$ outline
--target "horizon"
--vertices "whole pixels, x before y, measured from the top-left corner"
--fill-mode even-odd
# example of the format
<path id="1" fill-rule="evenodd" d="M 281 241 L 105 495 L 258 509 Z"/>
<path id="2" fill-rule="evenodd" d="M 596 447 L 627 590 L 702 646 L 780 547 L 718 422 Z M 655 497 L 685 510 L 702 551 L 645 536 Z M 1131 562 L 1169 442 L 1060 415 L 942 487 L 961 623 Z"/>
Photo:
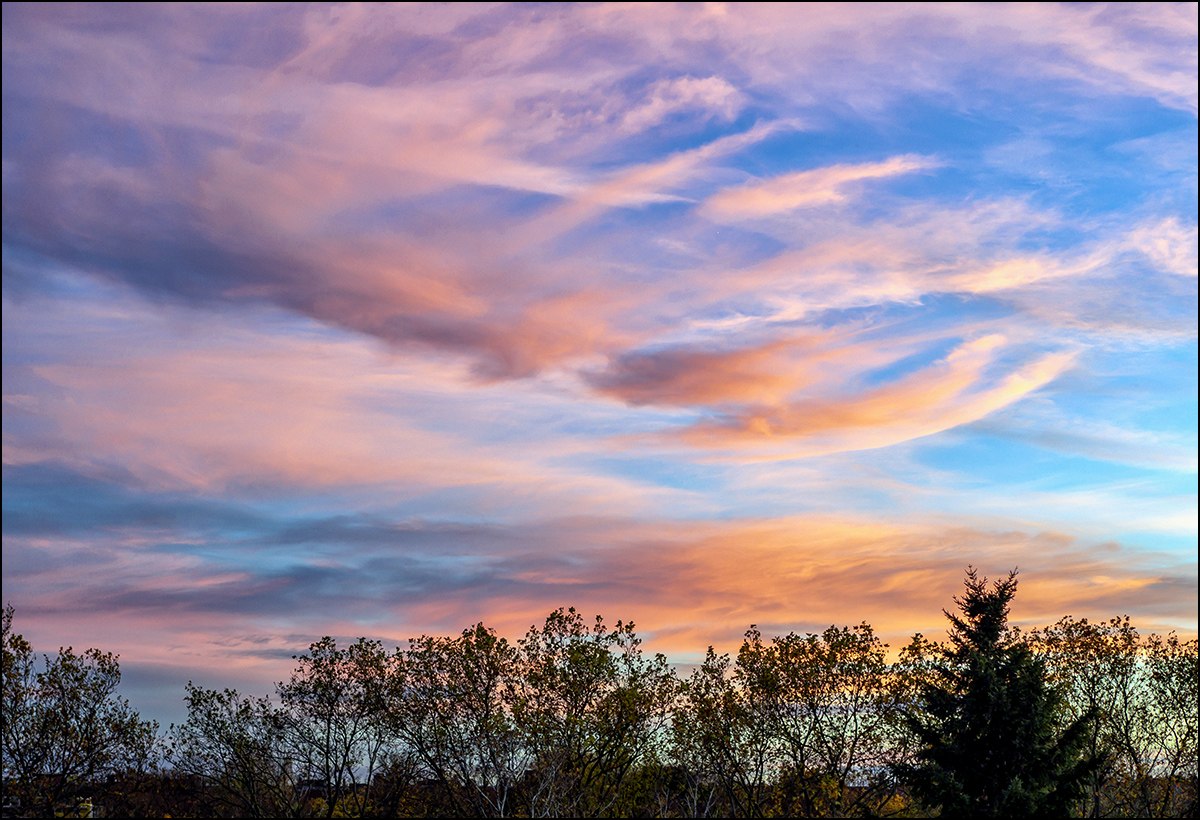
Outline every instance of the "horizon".
<path id="1" fill-rule="evenodd" d="M 734 652 L 752 622 L 767 636 L 868 622 L 894 650 L 916 631 L 937 637 L 968 563 L 990 578 L 1021 568 L 1011 621 L 1023 626 L 1128 615 L 1143 632 L 1197 634 L 1197 5 L 738 5 L 88 6 L 3 4 L 4 304 L 4 600 L 37 652 L 93 646 L 121 654 L 122 696 L 164 725 L 180 718 L 185 681 L 267 695 L 296 654 L 323 635 L 398 643 L 421 634 L 455 634 L 480 620 L 512 641 L 559 606 L 634 622 L 647 650 L 690 665 L 711 645 Z"/>

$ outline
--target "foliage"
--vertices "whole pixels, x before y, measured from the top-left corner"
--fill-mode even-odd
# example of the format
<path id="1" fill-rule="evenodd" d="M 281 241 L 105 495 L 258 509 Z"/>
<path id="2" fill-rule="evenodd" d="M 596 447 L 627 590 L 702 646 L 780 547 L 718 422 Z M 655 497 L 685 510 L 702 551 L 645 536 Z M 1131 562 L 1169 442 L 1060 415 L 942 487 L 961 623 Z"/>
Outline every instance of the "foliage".
<path id="1" fill-rule="evenodd" d="M 598 615 L 590 628 L 573 608 L 551 612 L 542 628 L 533 626 L 518 643 L 521 675 L 512 688 L 510 698 L 513 719 L 533 760 L 526 774 L 525 801 L 530 816 L 596 816 L 606 813 L 615 803 L 623 780 L 630 769 L 651 753 L 658 731 L 664 726 L 675 691 L 675 679 L 663 656 L 644 657 L 632 623 L 619 622 L 610 630 Z"/>
<path id="2" fill-rule="evenodd" d="M 683 686 L 679 706 L 671 717 L 671 757 L 684 773 L 686 784 L 686 805 L 691 816 L 705 817 L 714 814 L 730 814 L 742 817 L 760 817 L 765 813 L 769 800 L 768 791 L 777 745 L 758 709 L 764 704 L 756 685 L 761 689 L 762 676 L 755 675 L 753 661 L 761 644 L 760 633 L 753 627 L 747 633 L 736 667 L 732 668 L 727 654 L 718 656 L 710 646 L 704 662 Z"/>
<path id="3" fill-rule="evenodd" d="M 114 694 L 121 678 L 117 656 L 90 648 L 80 656 L 67 646 L 54 657 L 43 655 L 39 665 L 29 642 L 12 631 L 13 607 L 7 606 L 3 613 L 2 711 L 0 715 L 5 802 L 13 807 L 5 812 L 29 816 L 54 816 L 56 806 L 73 805 L 83 799 L 84 788 L 115 773 L 144 772 L 150 767 L 156 750 L 157 723 L 142 721 L 126 700 Z"/>
<path id="4" fill-rule="evenodd" d="M 218 690 L 200 688 L 189 682 L 186 688 L 187 719 L 182 725 L 170 727 L 167 759 L 176 772 L 201 778 L 209 786 L 204 792 L 204 801 L 211 811 L 227 810 L 241 817 L 301 817 L 304 804 L 298 797 L 293 767 L 288 755 L 285 726 L 278 711 L 267 698 L 242 697 L 236 690 Z"/>
<path id="5" fill-rule="evenodd" d="M 320 780 L 325 791 L 326 817 L 336 809 L 360 817 L 366 810 L 366 798 L 375 774 L 389 762 L 391 722 L 388 718 L 388 692 L 393 689 L 394 661 L 378 642 L 362 638 L 345 649 L 338 649 L 335 639 L 328 636 L 310 645 L 309 653 L 293 657 L 300 663 L 289 682 L 278 684 L 280 703 L 278 718 L 285 730 L 291 756 L 301 780 Z"/>
<path id="6" fill-rule="evenodd" d="M 274 696 L 260 698 L 187 684 L 188 719 L 161 738 L 114 693 L 120 674 L 115 657 L 92 649 L 80 657 L 68 648 L 39 664 L 28 642 L 11 632 L 11 607 L 4 612 L 4 735 L 5 814 L 66 816 L 92 810 L 107 816 L 325 817 L 477 816 L 740 817 L 793 816 L 1195 816 L 1197 782 L 1197 643 L 1173 635 L 1141 637 L 1127 618 L 1095 623 L 1069 617 L 1025 635 L 1008 625 L 1008 607 L 1016 591 L 1015 573 L 990 586 L 970 569 L 944 644 L 916 634 L 890 664 L 885 646 L 867 623 L 766 638 L 752 625 L 734 658 L 709 648 L 702 663 L 681 681 L 662 656 L 645 655 L 632 623 L 588 622 L 574 609 L 558 609 L 513 644 L 480 622 L 454 637 L 422 636 L 391 652 L 367 638 L 341 648 L 330 636 L 312 644 Z"/>
<path id="7" fill-rule="evenodd" d="M 954 599 L 963 616 L 946 613 L 952 627 L 935 680 L 922 686 L 925 715 L 908 715 L 908 725 L 921 744 L 917 763 L 898 767 L 920 799 L 950 815 L 1002 817 L 1061 816 L 1068 814 L 1082 792 L 1084 781 L 1101 761 L 1082 752 L 1094 714 L 1091 710 L 1062 726 L 1059 717 L 1061 695 L 1049 685 L 1044 660 L 1034 655 L 1029 643 L 1007 625 L 1009 606 L 1017 587 L 1016 571 L 990 587 L 969 567 L 964 597 Z"/>
<path id="8" fill-rule="evenodd" d="M 803 816 L 845 816 L 877 803 L 890 784 L 871 775 L 886 766 L 891 738 L 889 728 L 891 694 L 886 649 L 866 623 L 851 628 L 830 626 L 823 634 L 790 635 L 774 639 L 765 659 L 771 668 L 770 677 L 777 687 L 771 699 L 770 722 L 781 742 L 786 763 L 786 782 L 793 797 L 785 807 L 788 813 Z M 870 783 L 866 788 L 851 788 Z"/>
<path id="9" fill-rule="evenodd" d="M 517 650 L 481 623 L 464 631 L 459 638 L 422 637 L 410 640 L 410 647 L 403 657 L 401 677 L 397 678 L 391 713 L 397 735 L 408 745 L 425 775 L 439 783 L 447 803 L 454 811 L 485 816 L 506 817 L 513 811 L 513 793 L 531 761 L 507 705 L 517 674 Z"/>
<path id="10" fill-rule="evenodd" d="M 1141 639 L 1127 617 L 1096 623 L 1068 616 L 1051 626 L 1030 633 L 1038 651 L 1046 660 L 1050 676 L 1064 698 L 1063 722 L 1090 711 L 1097 716 L 1088 735 L 1088 752 L 1104 761 L 1088 780 L 1084 809 L 1088 815 L 1155 817 L 1195 814 L 1197 743 L 1197 641 L 1182 642 L 1174 635 Z"/>

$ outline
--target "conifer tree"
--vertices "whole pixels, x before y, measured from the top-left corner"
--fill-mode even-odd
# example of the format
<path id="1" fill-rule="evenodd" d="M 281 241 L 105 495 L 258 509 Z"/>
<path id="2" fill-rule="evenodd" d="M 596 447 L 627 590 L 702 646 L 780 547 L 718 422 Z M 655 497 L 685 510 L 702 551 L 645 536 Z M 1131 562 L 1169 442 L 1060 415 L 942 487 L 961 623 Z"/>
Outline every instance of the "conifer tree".
<path id="1" fill-rule="evenodd" d="M 1049 682 L 1044 662 L 1034 654 L 1016 629 L 1007 626 L 1009 606 L 1017 588 L 1016 569 L 990 587 L 971 567 L 967 568 L 965 595 L 954 599 L 961 615 L 945 612 L 951 623 L 949 639 L 933 681 L 922 686 L 922 713 L 909 716 L 906 722 L 920 743 L 916 764 L 898 767 L 916 797 L 931 807 L 940 806 L 943 816 L 1061 817 L 1069 815 L 1082 795 L 1083 781 L 1100 762 L 1083 754 L 1087 727 L 1093 716 L 1087 713 L 1063 727 L 1060 696 Z"/>

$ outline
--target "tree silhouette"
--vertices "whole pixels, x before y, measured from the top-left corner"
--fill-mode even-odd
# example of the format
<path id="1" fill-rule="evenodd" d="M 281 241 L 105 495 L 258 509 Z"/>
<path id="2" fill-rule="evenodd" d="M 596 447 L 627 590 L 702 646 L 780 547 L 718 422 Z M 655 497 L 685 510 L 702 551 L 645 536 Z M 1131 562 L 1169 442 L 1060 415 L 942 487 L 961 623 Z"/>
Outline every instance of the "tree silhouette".
<path id="1" fill-rule="evenodd" d="M 869 624 L 765 639 L 753 625 L 735 658 L 709 647 L 703 663 L 682 681 L 663 657 L 644 654 L 632 623 L 589 623 L 574 609 L 558 609 L 513 644 L 480 622 L 455 638 L 423 636 L 392 653 L 366 637 L 343 649 L 330 637 L 312 644 L 275 700 L 187 684 L 187 720 L 161 737 L 114 692 L 120 676 L 116 656 L 96 650 L 39 657 L 11 627 L 12 607 L 3 611 L 3 816 L 399 817 L 404 816 L 549 817 L 1008 816 L 1196 816 L 1197 674 L 1200 644 L 1171 635 L 1141 638 L 1127 618 L 1096 624 L 1070 618 L 1025 634 L 1007 623 L 1017 572 L 992 584 L 968 567 L 965 593 L 956 600 L 945 644 L 916 635 L 893 664 Z"/>
<path id="2" fill-rule="evenodd" d="M 940 806 L 943 816 L 1066 817 L 1082 795 L 1085 779 L 1100 764 L 1098 759 L 1083 752 L 1092 715 L 1089 711 L 1060 729 L 1060 695 L 1049 683 L 1044 661 L 1035 655 L 1017 630 L 1008 626 L 1009 604 L 1017 591 L 1016 569 L 990 587 L 972 567 L 967 568 L 964 596 L 954 599 L 962 616 L 945 612 L 951 623 L 949 641 L 934 679 L 922 687 L 923 713 L 907 716 L 908 726 L 920 741 L 916 764 L 897 767 L 915 795 L 929 806 Z"/>
<path id="3" fill-rule="evenodd" d="M 157 722 L 143 720 L 116 691 L 121 677 L 117 656 L 94 648 L 77 655 L 71 647 L 61 648 L 55 657 L 43 654 L 39 664 L 30 643 L 12 631 L 13 608 L 6 605 L 2 617 L 2 657 L 0 727 L 5 808 L 4 816 L 55 816 L 56 807 L 69 806 L 83 799 L 87 788 L 109 776 L 121 775 L 135 780 L 151 768 L 156 751 Z"/>

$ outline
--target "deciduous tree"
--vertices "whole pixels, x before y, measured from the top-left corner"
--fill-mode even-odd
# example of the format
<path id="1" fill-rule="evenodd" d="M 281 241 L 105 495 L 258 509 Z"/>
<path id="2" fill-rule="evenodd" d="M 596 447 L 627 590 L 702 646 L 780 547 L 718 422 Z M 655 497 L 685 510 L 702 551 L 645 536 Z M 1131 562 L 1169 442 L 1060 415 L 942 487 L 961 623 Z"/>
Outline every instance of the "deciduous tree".
<path id="1" fill-rule="evenodd" d="M 189 682 L 185 688 L 188 717 L 184 723 L 170 728 L 168 759 L 175 773 L 197 777 L 201 780 L 200 800 L 216 813 L 258 818 L 302 816 L 304 807 L 299 794 L 284 723 L 277 709 L 268 699 L 243 696 L 235 690 L 206 689 Z"/>
<path id="2" fill-rule="evenodd" d="M 423 636 L 412 640 L 403 657 L 403 673 L 390 705 L 397 733 L 417 757 L 425 774 L 441 785 L 447 803 L 458 812 L 482 816 L 506 817 L 516 809 L 513 794 L 532 760 L 514 722 L 508 704 L 518 670 L 516 648 L 481 623 L 465 630 L 458 639 Z"/>
<path id="3" fill-rule="evenodd" d="M 686 680 L 671 725 L 671 752 L 674 762 L 684 771 L 687 782 L 687 804 L 697 817 L 711 813 L 745 817 L 762 817 L 769 809 L 769 790 L 779 763 L 779 743 L 771 728 L 769 709 L 779 683 L 761 662 L 765 651 L 759 631 L 753 625 L 747 633 L 735 664 L 709 646 L 704 663 Z"/>
<path id="4" fill-rule="evenodd" d="M 391 684 L 394 660 L 379 642 L 361 638 L 345 649 L 339 649 L 334 638 L 327 636 L 310 645 L 308 653 L 294 657 L 299 663 L 288 682 L 277 685 L 280 702 L 279 719 L 284 725 L 298 777 L 322 782 L 327 817 L 335 809 L 360 817 L 366 809 L 369 790 L 376 773 L 388 764 L 392 725 L 388 717 L 387 693 L 395 688 Z"/>
<path id="5" fill-rule="evenodd" d="M 598 615 L 590 628 L 573 608 L 551 612 L 542 628 L 535 626 L 518 642 L 521 673 L 511 701 L 512 715 L 533 758 L 526 785 L 527 809 L 532 816 L 596 816 L 604 813 L 615 803 L 623 778 L 653 747 L 675 693 L 675 679 L 663 656 L 644 657 L 632 623 L 619 622 L 610 630 Z"/>
<path id="6" fill-rule="evenodd" d="M 889 759 L 891 737 L 889 722 L 894 704 L 884 646 L 867 623 L 863 623 L 855 627 L 830 627 L 821 634 L 790 635 L 774 638 L 762 661 L 774 683 L 768 721 L 780 740 L 782 753 L 787 765 L 780 777 L 788 798 L 785 812 L 807 816 L 845 816 L 878 806 L 887 796 L 888 782 L 875 776 Z"/>
<path id="7" fill-rule="evenodd" d="M 74 802 L 84 789 L 118 773 L 128 779 L 153 767 L 157 750 L 157 723 L 142 720 L 125 699 L 115 694 L 121 678 L 117 655 L 90 648 L 80 656 L 69 647 L 61 648 L 56 656 L 43 655 L 39 664 L 29 642 L 12 631 L 13 607 L 7 606 L 3 613 L 2 709 L 0 719 L 5 797 L 13 806 L 11 812 L 27 816 L 54 816 L 55 805 Z"/>

